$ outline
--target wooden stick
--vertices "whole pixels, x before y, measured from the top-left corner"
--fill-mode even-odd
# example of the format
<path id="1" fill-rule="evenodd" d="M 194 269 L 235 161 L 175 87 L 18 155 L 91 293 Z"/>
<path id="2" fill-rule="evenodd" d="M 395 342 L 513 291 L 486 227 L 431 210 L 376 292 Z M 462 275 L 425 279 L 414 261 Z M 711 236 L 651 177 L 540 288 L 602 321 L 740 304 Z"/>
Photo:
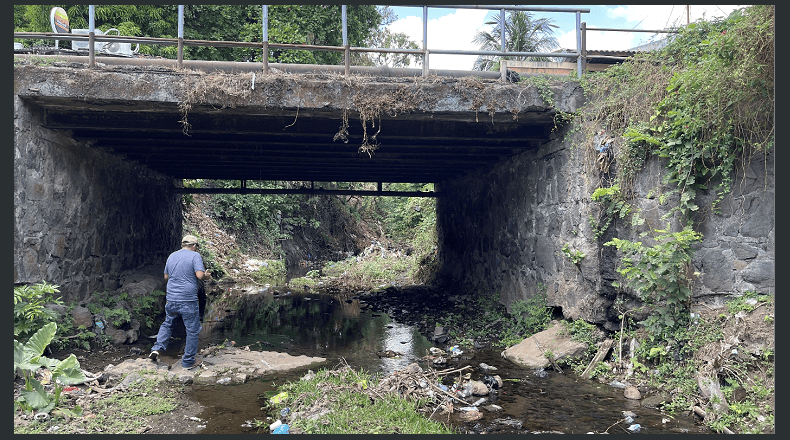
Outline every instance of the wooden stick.
<path id="1" fill-rule="evenodd" d="M 552 365 L 558 372 L 562 374 L 563 372 L 560 368 L 554 361 L 554 360 L 549 358 L 538 343 L 536 337 L 535 339 L 533 334 L 531 337 L 541 352 L 549 361 Z"/>

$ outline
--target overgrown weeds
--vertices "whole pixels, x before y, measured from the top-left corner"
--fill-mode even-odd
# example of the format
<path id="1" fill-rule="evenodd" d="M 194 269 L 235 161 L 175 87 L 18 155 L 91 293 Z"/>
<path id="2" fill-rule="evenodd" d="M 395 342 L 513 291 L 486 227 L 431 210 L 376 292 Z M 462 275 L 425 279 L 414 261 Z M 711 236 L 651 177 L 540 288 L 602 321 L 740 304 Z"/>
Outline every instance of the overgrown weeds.
<path id="1" fill-rule="evenodd" d="M 279 388 L 277 394 L 267 401 L 269 412 L 289 425 L 290 433 L 315 434 L 451 434 L 453 430 L 443 423 L 427 418 L 425 412 L 430 411 L 435 396 L 441 401 L 436 377 L 431 378 L 420 371 L 397 377 L 382 378 L 362 370 L 356 371 L 344 363 L 333 369 L 321 369 L 316 374 L 309 374 L 301 380 L 287 383 Z M 281 410 L 287 407 L 289 411 L 282 416 Z M 431 391 L 426 395 L 420 390 Z M 421 387 L 420 380 L 425 386 Z"/>

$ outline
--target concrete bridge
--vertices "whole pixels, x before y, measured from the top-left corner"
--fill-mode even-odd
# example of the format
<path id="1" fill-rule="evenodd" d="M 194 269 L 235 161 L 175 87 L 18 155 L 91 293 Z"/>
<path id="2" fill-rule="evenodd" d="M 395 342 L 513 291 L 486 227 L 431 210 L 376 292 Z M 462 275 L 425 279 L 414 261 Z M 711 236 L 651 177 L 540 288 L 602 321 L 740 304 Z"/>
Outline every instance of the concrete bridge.
<path id="1" fill-rule="evenodd" d="M 243 182 L 235 192 L 260 192 L 246 188 L 245 181 L 280 180 L 313 182 L 296 192 L 321 192 L 322 182 L 435 182 L 437 192 L 406 194 L 437 197 L 440 273 L 461 289 L 496 291 L 506 305 L 546 288 L 550 305 L 561 308 L 565 316 L 615 326 L 617 313 L 613 308 L 616 255 L 593 236 L 588 220 L 593 208 L 590 198 L 597 172 L 584 166 L 584 151 L 575 150 L 570 141 L 579 138 L 566 128 L 555 128 L 555 114 L 576 111 L 585 99 L 578 83 L 561 79 L 544 87 L 476 78 L 467 73 L 424 77 L 384 69 L 356 68 L 346 77 L 329 65 L 289 72 L 290 66 L 274 66 L 266 75 L 253 63 L 184 62 L 184 69 L 175 69 L 172 60 L 97 59 L 97 68 L 87 68 L 85 57 L 18 56 L 14 67 L 14 283 L 32 283 L 44 280 L 57 284 L 69 298 L 84 298 L 96 291 L 118 288 L 152 263 L 156 274 L 181 237 L 180 193 L 182 179 L 234 179 Z M 701 218 L 706 240 L 695 266 L 705 274 L 697 291 L 712 301 L 749 288 L 773 292 L 773 154 L 769 176 L 756 160 L 731 199 L 722 205 L 726 215 Z M 652 226 L 661 226 L 660 217 L 665 210 L 647 193 L 659 185 L 660 163 L 649 162 L 634 204 Z M 581 265 L 573 264 L 558 251 L 566 244 L 587 254 Z M 380 188 L 364 194 L 394 195 Z"/>

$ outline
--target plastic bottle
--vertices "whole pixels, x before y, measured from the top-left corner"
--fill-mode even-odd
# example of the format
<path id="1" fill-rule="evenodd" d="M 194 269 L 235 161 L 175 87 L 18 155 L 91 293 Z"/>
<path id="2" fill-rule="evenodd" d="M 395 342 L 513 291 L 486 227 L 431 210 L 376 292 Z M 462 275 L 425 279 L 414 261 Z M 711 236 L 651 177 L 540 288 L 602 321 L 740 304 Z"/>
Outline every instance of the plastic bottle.
<path id="1" fill-rule="evenodd" d="M 286 424 L 282 424 L 276 428 L 272 431 L 272 434 L 289 434 L 289 425 Z"/>

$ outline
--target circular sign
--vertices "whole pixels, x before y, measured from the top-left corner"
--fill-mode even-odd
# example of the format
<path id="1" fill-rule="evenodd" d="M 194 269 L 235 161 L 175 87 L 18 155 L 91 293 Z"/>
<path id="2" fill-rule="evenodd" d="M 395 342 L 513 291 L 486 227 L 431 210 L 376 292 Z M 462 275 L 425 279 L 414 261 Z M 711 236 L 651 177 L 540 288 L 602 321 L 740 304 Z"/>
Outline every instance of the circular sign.
<path id="1" fill-rule="evenodd" d="M 70 33 L 69 22 L 66 11 L 60 7 L 54 7 L 51 11 L 50 15 L 50 19 L 53 32 L 60 33 Z"/>

